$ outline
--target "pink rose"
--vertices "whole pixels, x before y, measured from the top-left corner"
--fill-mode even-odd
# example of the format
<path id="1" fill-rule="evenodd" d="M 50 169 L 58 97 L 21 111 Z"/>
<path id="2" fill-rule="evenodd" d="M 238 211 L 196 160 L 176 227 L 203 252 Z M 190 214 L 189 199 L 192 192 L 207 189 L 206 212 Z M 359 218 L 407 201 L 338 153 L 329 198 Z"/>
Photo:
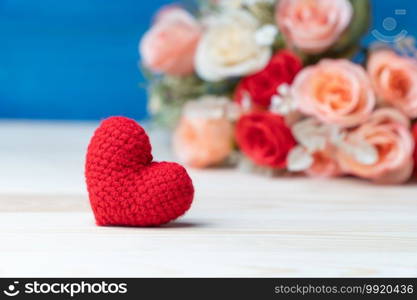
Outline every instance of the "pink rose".
<path id="1" fill-rule="evenodd" d="M 150 30 L 145 34 L 139 45 L 142 58 L 146 67 L 156 73 L 164 73 L 176 76 L 182 76 L 190 74 L 194 71 L 194 57 L 195 53 L 201 33 L 201 28 L 197 21 L 187 12 L 179 7 L 169 6 L 161 11 L 157 16 L 154 24 Z"/>
<path id="2" fill-rule="evenodd" d="M 321 61 L 316 65 L 305 68 L 297 75 L 293 84 L 292 89 L 293 96 L 297 104 L 298 109 L 305 114 L 314 116 L 325 123 L 338 125 L 342 127 L 351 127 L 356 126 L 364 122 L 370 115 L 375 105 L 375 97 L 369 80 L 366 73 L 362 67 L 347 60 L 342 59 L 336 60 L 326 59 Z"/>
<path id="3" fill-rule="evenodd" d="M 379 50 L 371 54 L 367 67 L 374 88 L 379 99 L 383 103 L 388 104 L 393 106 L 400 110 L 408 116 L 412 118 L 417 117 L 417 63 L 415 59 L 402 57 L 389 50 Z"/>
<path id="4" fill-rule="evenodd" d="M 276 20 L 279 27 L 289 44 L 307 53 L 315 54 L 323 52 L 332 46 L 339 38 L 349 25 L 351 21 L 353 13 L 353 8 L 348 0 L 280 0 L 276 10 Z"/>
<path id="5" fill-rule="evenodd" d="M 340 147 L 338 155 L 339 162 L 343 170 L 350 174 L 378 182 L 391 184 L 402 183 L 408 180 L 412 174 L 413 170 L 413 159 L 414 141 L 409 128 L 409 120 L 398 111 L 390 108 L 385 108 L 375 111 L 369 120 L 364 124 L 347 135 L 345 140 L 346 146 Z"/>

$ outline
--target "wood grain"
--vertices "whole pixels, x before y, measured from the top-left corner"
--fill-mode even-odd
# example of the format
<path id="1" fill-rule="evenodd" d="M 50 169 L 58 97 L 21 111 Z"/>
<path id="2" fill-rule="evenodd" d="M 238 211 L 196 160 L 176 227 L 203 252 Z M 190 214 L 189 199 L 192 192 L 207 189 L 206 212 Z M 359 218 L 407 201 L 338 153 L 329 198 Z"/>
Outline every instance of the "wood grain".
<path id="1" fill-rule="evenodd" d="M 266 277 L 285 276 L 290 277 L 313 276 L 417 276 L 417 189 L 415 184 L 403 186 L 377 186 L 350 178 L 330 181 L 301 178 L 267 178 L 232 170 L 189 170 L 197 189 L 193 208 L 181 219 L 160 228 L 140 228 L 96 227 L 90 210 L 82 176 L 84 138 L 92 127 L 68 127 L 65 129 L 79 147 L 62 152 L 69 162 L 59 161 L 58 165 L 68 181 L 81 183 L 71 192 L 71 187 L 50 178 L 58 172 L 50 162 L 50 174 L 44 171 L 46 177 L 36 178 L 42 187 L 18 193 L 16 181 L 2 185 L 15 188 L 0 189 L 0 276 L 176 276 L 215 276 Z M 33 166 L 50 151 L 38 145 L 36 155 L 27 154 L 26 161 Z M 12 154 L 0 151 L 0 164 L 7 166 L 6 156 Z M 166 150 L 157 153 L 157 157 L 170 157 Z M 161 142 L 154 142 L 154 148 L 166 149 Z M 75 137 L 77 132 L 82 132 L 78 145 Z M 11 179 L 4 174 L 0 172 L 0 180 Z M 53 154 L 58 159 L 60 154 Z"/>

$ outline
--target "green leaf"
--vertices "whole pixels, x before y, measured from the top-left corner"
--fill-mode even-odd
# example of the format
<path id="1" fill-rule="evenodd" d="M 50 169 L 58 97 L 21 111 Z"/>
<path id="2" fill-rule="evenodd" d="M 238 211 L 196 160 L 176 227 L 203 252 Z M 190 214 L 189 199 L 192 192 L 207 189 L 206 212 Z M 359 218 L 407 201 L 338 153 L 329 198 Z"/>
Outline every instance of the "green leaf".
<path id="1" fill-rule="evenodd" d="M 237 83 L 237 79 L 233 80 L 227 80 L 216 82 L 206 82 L 202 80 L 195 75 L 183 77 L 165 76 L 154 76 L 148 88 L 148 108 L 156 123 L 165 127 L 171 127 L 175 124 L 179 117 L 183 106 L 186 102 L 196 100 L 205 95 L 211 95 L 226 96 L 230 97 L 233 93 Z"/>
<path id="2" fill-rule="evenodd" d="M 343 51 L 347 48 L 351 47 L 352 44 L 357 44 L 360 40 L 367 32 L 369 30 L 371 18 L 371 5 L 369 0 L 348 0 L 351 2 L 354 12 L 351 23 L 346 31 L 339 40 L 332 48 L 333 51 Z"/>

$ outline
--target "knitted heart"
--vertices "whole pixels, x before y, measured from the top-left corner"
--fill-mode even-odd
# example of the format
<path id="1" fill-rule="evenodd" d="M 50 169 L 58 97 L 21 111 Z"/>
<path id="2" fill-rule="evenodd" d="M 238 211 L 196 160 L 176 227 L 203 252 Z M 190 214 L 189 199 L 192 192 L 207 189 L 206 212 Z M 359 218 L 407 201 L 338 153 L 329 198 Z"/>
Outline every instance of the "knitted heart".
<path id="1" fill-rule="evenodd" d="M 103 121 L 96 131 L 89 145 L 87 154 L 85 174 L 90 201 L 95 217 L 97 225 L 148 226 L 154 226 L 166 223 L 184 214 L 190 207 L 193 199 L 194 191 L 192 182 L 185 169 L 176 163 L 164 162 L 153 162 L 150 141 L 144 129 L 133 120 L 122 117 L 112 117 Z"/>

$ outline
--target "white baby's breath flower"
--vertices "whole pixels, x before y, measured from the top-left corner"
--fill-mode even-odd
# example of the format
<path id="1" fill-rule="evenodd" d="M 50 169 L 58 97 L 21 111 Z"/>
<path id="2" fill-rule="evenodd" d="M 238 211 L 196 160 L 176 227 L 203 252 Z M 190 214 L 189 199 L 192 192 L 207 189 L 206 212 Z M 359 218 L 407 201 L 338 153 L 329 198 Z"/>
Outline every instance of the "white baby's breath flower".
<path id="1" fill-rule="evenodd" d="M 290 151 L 288 161 L 288 170 L 296 172 L 305 171 L 309 169 L 314 162 L 314 155 L 316 152 L 325 151 L 330 144 L 339 143 L 343 140 L 343 136 L 344 132 L 337 126 L 324 124 L 313 118 L 307 118 L 295 124 L 292 128 L 293 135 L 299 144 L 300 145 Z"/>
<path id="2" fill-rule="evenodd" d="M 334 126 L 326 125 L 321 123 L 317 120 L 313 118 L 308 118 L 295 124 L 292 128 L 292 132 L 295 138 L 300 144 L 306 148 L 308 152 L 313 153 L 317 151 L 322 150 L 325 148 L 330 136 L 331 131 Z"/>
<path id="3" fill-rule="evenodd" d="M 345 152 L 350 154 L 359 162 L 366 165 L 372 165 L 378 161 L 378 152 L 375 147 L 363 140 L 356 139 L 347 143 L 346 138 L 347 133 L 339 127 L 334 125 L 323 124 L 313 118 L 308 118 L 299 122 L 292 127 L 292 132 L 295 138 L 303 150 L 294 148 L 295 153 L 290 153 L 291 160 L 289 162 L 289 168 L 300 171 L 300 167 L 306 167 L 305 171 L 309 167 L 306 162 L 310 160 L 305 157 L 310 156 L 311 160 L 313 160 L 313 154 L 318 151 L 323 151 L 329 145 L 342 149 Z"/>
<path id="4" fill-rule="evenodd" d="M 256 32 L 260 25 L 257 19 L 247 11 L 239 9 L 233 10 L 225 10 L 218 15 L 214 16 L 207 21 L 207 29 L 200 41 L 197 50 L 195 58 L 195 65 L 198 75 L 203 79 L 209 81 L 217 81 L 232 77 L 237 77 L 242 76 L 256 72 L 265 67 L 271 56 L 272 52 L 270 46 L 258 45 L 256 42 Z"/>
<path id="5" fill-rule="evenodd" d="M 282 95 L 286 97 L 291 97 L 290 90 L 290 85 L 284 83 L 284 84 L 279 85 L 277 89 L 277 92 L 281 95 Z"/>
<path id="6" fill-rule="evenodd" d="M 339 142 L 338 145 L 339 147 L 343 147 L 343 151 L 351 155 L 355 158 L 356 161 L 362 164 L 367 165 L 373 165 L 378 161 L 379 157 L 378 150 L 372 145 L 363 140 L 356 140 L 355 142 L 351 143 L 344 141 Z"/>
<path id="7" fill-rule="evenodd" d="M 307 118 L 295 124 L 292 128 L 292 132 L 299 145 L 291 150 L 288 157 L 288 170 L 296 172 L 305 171 L 309 169 L 314 162 L 314 154 L 329 149 L 343 149 L 344 153 L 349 153 L 358 162 L 365 165 L 373 165 L 378 161 L 379 157 L 377 149 L 372 145 L 361 139 L 357 139 L 346 141 L 347 132 L 338 126 L 334 125 L 324 124 L 313 118 Z"/>
<path id="8" fill-rule="evenodd" d="M 250 111 L 252 108 L 252 98 L 248 92 L 244 90 L 242 100 L 241 99 L 241 104 L 243 111 Z"/>
<path id="9" fill-rule="evenodd" d="M 314 160 L 312 154 L 308 152 L 305 148 L 301 146 L 297 146 L 292 149 L 289 154 L 287 158 L 287 167 L 289 171 L 294 172 L 299 172 L 304 171 L 310 168 L 313 164 Z"/>
<path id="10" fill-rule="evenodd" d="M 270 46 L 273 44 L 277 34 L 278 34 L 278 30 L 277 27 L 271 24 L 267 24 L 258 29 L 255 34 L 255 39 L 257 44 L 263 46 Z"/>
<path id="11" fill-rule="evenodd" d="M 271 100 L 270 111 L 279 114 L 283 116 L 287 116 L 297 110 L 297 107 L 295 102 L 290 92 L 290 88 L 288 84 L 281 84 L 277 89 L 277 94 L 273 96 L 272 96 Z"/>
<path id="12" fill-rule="evenodd" d="M 343 151 L 350 154 L 359 162 L 366 165 L 372 165 L 378 161 L 379 155 L 377 149 L 372 145 L 368 143 L 362 139 L 356 139 L 352 142 L 346 142 L 347 132 L 342 130 L 336 126 L 333 126 L 330 130 L 329 134 L 331 143 L 336 146 L 343 149 Z"/>

